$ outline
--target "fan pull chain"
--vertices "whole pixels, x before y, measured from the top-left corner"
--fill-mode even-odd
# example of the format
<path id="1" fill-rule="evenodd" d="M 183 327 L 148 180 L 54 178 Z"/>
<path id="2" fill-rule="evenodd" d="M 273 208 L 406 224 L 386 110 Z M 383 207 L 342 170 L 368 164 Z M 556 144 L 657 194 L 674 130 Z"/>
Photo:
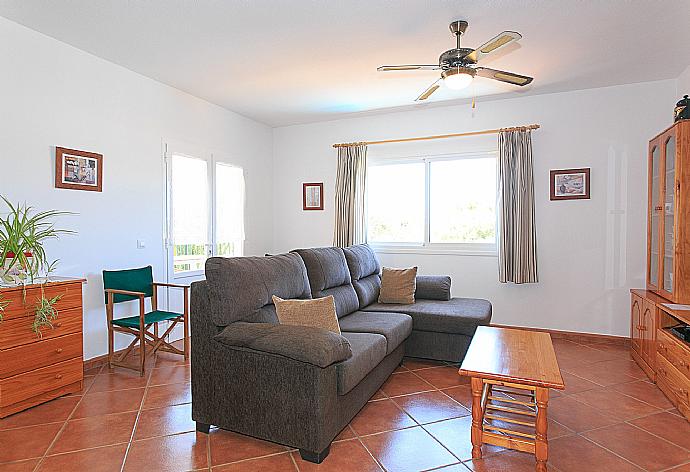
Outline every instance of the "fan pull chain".
<path id="1" fill-rule="evenodd" d="M 476 100 L 475 102 L 476 95 L 476 91 L 474 81 L 472 83 L 472 103 L 471 108 L 474 109 L 476 108 Z"/>

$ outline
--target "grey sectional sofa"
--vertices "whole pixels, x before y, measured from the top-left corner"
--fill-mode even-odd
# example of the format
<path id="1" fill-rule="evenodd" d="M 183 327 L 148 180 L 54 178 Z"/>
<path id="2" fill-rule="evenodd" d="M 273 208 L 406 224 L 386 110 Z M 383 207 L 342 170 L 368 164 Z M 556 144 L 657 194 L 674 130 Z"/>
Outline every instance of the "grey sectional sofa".
<path id="1" fill-rule="evenodd" d="M 402 360 L 404 354 L 460 362 L 476 327 L 491 322 L 491 304 L 484 300 L 450 298 L 450 278 L 418 276 L 415 305 L 385 305 L 377 304 L 380 266 L 373 251 L 365 244 L 344 249 L 334 248 L 299 249 L 287 254 L 266 257 L 212 258 L 206 262 L 206 281 L 192 283 L 191 310 L 192 337 L 192 415 L 199 431 L 208 432 L 211 425 L 298 448 L 303 459 L 319 464 L 327 455 L 332 441 L 376 392 Z M 272 294 L 284 298 L 314 298 L 333 295 L 342 335 L 315 328 L 279 325 L 271 299 Z"/>

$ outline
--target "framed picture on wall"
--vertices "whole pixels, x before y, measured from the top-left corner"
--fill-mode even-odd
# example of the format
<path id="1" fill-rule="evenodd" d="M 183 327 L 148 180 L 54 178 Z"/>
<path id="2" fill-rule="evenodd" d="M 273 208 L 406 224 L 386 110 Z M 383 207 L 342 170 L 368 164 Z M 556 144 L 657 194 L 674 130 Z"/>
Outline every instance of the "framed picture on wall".
<path id="1" fill-rule="evenodd" d="M 303 210 L 323 210 L 323 183 L 303 183 Z"/>
<path id="2" fill-rule="evenodd" d="M 550 170 L 550 200 L 590 199 L 590 168 L 580 168 L 574 169 Z"/>
<path id="3" fill-rule="evenodd" d="M 64 148 L 60 147 L 56 147 L 55 162 L 56 166 L 55 179 L 55 187 L 59 188 L 102 192 L 102 179 L 103 157 L 101 154 Z"/>

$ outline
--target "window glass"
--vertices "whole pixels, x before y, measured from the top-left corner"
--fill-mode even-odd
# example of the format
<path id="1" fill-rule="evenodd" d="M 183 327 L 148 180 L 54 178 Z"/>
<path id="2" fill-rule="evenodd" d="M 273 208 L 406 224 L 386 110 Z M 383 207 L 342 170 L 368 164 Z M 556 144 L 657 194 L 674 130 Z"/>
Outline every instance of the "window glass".
<path id="1" fill-rule="evenodd" d="M 421 162 L 374 166 L 369 167 L 367 187 L 368 203 L 367 213 L 368 217 L 368 241 L 373 242 L 420 243 L 424 242 L 425 171 L 425 165 Z"/>
<path id="2" fill-rule="evenodd" d="M 494 157 L 452 160 L 443 160 L 430 162 L 429 196 L 430 200 L 429 211 L 430 243 L 494 243 L 496 236 L 496 162 Z"/>
<path id="3" fill-rule="evenodd" d="M 221 163 L 216 163 L 216 255 L 226 257 L 241 256 L 243 251 L 244 231 L 244 184 L 243 169 Z"/>

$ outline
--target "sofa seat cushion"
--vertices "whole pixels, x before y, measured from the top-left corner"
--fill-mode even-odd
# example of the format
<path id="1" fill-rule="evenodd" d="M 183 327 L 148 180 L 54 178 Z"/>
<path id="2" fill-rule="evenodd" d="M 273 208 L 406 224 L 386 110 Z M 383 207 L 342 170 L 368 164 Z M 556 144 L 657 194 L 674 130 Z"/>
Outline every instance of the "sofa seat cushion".
<path id="1" fill-rule="evenodd" d="M 374 303 L 362 309 L 364 311 L 405 313 L 412 317 L 414 330 L 468 335 L 473 336 L 477 326 L 490 324 L 492 307 L 490 302 L 482 299 L 460 298 L 452 298 L 447 301 L 421 299 L 410 305 Z"/>
<path id="2" fill-rule="evenodd" d="M 343 332 L 341 335 L 349 341 L 352 353 L 352 356 L 344 361 L 336 364 L 337 380 L 337 391 L 339 395 L 345 395 L 351 390 L 370 372 L 383 360 L 386 355 L 386 339 L 383 335 L 371 333 L 363 333 Z"/>
<path id="3" fill-rule="evenodd" d="M 411 333 L 413 324 L 412 319 L 409 315 L 401 313 L 387 312 L 372 312 L 358 311 L 344 317 L 339 320 L 340 328 L 342 332 L 368 333 L 373 333 L 382 335 L 386 338 L 387 346 L 386 354 L 393 352 Z"/>

